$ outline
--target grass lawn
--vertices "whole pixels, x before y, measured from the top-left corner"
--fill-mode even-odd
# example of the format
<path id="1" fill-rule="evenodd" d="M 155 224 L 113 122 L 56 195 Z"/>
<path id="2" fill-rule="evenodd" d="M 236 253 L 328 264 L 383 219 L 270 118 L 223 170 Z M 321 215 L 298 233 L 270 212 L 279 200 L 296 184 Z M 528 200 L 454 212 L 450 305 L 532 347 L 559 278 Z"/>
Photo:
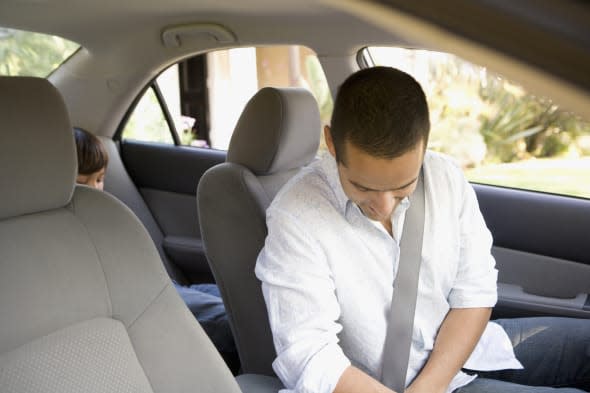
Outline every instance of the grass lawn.
<path id="1" fill-rule="evenodd" d="M 466 176 L 472 182 L 541 191 L 559 194 L 590 198 L 590 157 L 574 159 L 533 159 L 516 163 L 496 164 L 487 165 L 473 169 L 466 170 Z"/>

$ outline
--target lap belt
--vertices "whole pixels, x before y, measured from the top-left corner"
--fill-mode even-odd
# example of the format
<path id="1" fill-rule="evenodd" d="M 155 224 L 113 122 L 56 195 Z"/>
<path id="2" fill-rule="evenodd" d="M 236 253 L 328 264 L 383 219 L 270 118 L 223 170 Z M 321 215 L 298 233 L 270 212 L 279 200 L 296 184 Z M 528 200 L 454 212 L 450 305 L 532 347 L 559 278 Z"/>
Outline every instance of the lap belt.
<path id="1" fill-rule="evenodd" d="M 421 255 L 424 229 L 425 203 L 424 178 L 422 169 L 417 182 L 416 189 L 410 197 L 410 206 L 407 210 L 400 244 L 400 252 L 397 275 L 393 284 L 394 288 L 384 349 L 382 375 L 382 383 L 398 393 L 402 393 L 405 389 L 405 383 L 409 359 L 417 294 L 419 272 L 422 259 Z"/>

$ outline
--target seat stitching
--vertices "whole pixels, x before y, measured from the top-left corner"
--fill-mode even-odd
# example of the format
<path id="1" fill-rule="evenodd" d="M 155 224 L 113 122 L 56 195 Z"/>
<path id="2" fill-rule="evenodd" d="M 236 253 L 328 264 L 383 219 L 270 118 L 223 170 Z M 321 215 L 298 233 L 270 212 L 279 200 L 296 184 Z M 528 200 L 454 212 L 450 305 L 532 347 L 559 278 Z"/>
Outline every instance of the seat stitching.
<path id="1" fill-rule="evenodd" d="M 144 309 L 138 314 L 136 318 L 131 321 L 128 326 L 127 328 L 129 331 L 132 327 L 146 312 L 161 296 L 171 283 L 171 281 L 169 281 L 165 283 L 163 287 L 155 296 L 150 302 L 148 302 Z"/>

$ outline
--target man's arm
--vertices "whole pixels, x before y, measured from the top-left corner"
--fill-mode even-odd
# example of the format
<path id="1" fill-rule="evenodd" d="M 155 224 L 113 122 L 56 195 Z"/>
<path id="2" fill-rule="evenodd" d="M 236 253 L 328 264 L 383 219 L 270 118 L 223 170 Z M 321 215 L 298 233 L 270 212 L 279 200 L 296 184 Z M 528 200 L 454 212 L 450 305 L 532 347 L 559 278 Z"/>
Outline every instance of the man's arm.
<path id="1" fill-rule="evenodd" d="M 267 212 L 268 233 L 264 247 L 258 257 L 255 272 L 257 277 L 262 283 L 262 290 L 267 308 L 270 327 L 272 331 L 277 357 L 273 363 L 273 369 L 287 389 L 319 393 L 332 393 L 344 371 L 350 366 L 350 361 L 339 346 L 338 334 L 343 328 L 337 321 L 340 317 L 340 306 L 336 297 L 335 286 L 330 268 L 324 251 L 311 230 L 312 223 L 303 224 L 300 217 L 293 216 L 289 210 L 271 207 Z"/>
<path id="2" fill-rule="evenodd" d="M 464 309 L 451 309 L 443 322 L 438 333 L 433 350 L 426 364 L 414 381 L 407 389 L 405 393 L 445 393 L 451 381 L 457 374 L 472 353 L 486 326 L 491 314 L 491 308 L 466 308 Z M 338 381 L 334 393 L 396 393 L 359 369 L 349 365 Z"/>
<path id="3" fill-rule="evenodd" d="M 426 364 L 419 374 L 405 392 L 410 393 L 418 393 L 422 392 L 435 393 L 445 393 L 451 381 L 463 366 L 473 351 L 483 332 L 491 315 L 491 308 L 457 308 L 450 310 L 441 326 L 435 342 L 433 350 Z"/>

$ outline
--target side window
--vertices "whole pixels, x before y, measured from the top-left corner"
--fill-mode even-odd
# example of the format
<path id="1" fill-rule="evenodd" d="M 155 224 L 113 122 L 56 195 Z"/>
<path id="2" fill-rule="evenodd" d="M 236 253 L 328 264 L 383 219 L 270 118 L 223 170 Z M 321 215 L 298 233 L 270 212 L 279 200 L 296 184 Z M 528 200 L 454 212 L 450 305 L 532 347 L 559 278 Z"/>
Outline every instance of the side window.
<path id="1" fill-rule="evenodd" d="M 516 83 L 491 72 L 485 68 L 465 61 L 453 55 L 431 51 L 384 47 L 370 47 L 363 50 L 363 58 L 370 64 L 391 66 L 410 73 L 421 83 L 427 96 L 431 114 L 431 132 L 429 148 L 453 156 L 463 168 L 468 179 L 473 182 L 590 198 L 590 131 L 590 123 L 573 114 L 562 109 L 549 98 L 535 96 Z"/>
<path id="2" fill-rule="evenodd" d="M 332 97 L 321 64 L 313 51 L 303 46 L 270 46 L 242 48 L 215 51 L 185 60 L 168 68 L 153 81 L 136 105 L 123 129 L 121 136 L 126 139 L 227 150 L 236 123 L 247 101 L 260 89 L 267 86 L 282 87 L 302 87 L 310 90 L 317 100 L 323 124 L 328 122 L 332 111 Z"/>
<path id="3" fill-rule="evenodd" d="M 278 87 L 301 87 L 310 90 L 318 102 L 322 121 L 326 123 L 330 119 L 332 108 L 332 99 L 322 67 L 315 53 L 308 48 L 300 46 L 270 46 L 224 50 L 208 53 L 207 58 L 210 122 L 209 137 L 211 147 L 224 150 L 228 148 L 231 134 L 246 103 L 259 89 L 269 86 Z"/>
<path id="4" fill-rule="evenodd" d="M 128 139 L 149 142 L 153 142 L 169 144 L 174 144 L 171 130 L 166 120 L 163 109 L 158 98 L 154 87 L 150 86 L 140 98 L 128 119 L 122 132 L 122 139 Z"/>

